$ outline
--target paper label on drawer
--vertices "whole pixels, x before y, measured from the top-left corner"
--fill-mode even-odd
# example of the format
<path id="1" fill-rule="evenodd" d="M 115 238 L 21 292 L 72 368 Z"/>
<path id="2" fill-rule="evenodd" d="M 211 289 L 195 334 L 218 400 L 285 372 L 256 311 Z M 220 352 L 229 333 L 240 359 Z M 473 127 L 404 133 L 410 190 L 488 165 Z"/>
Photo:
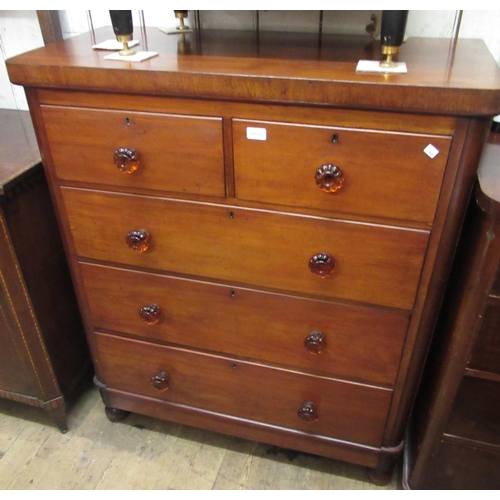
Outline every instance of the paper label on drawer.
<path id="1" fill-rule="evenodd" d="M 265 128 L 253 127 L 247 127 L 246 130 L 246 135 L 247 139 L 251 140 L 266 141 L 267 139 L 267 131 Z"/>
<path id="2" fill-rule="evenodd" d="M 439 150 L 434 146 L 431 144 L 430 144 L 424 149 L 424 153 L 426 154 L 432 159 L 435 157 L 439 154 Z"/>

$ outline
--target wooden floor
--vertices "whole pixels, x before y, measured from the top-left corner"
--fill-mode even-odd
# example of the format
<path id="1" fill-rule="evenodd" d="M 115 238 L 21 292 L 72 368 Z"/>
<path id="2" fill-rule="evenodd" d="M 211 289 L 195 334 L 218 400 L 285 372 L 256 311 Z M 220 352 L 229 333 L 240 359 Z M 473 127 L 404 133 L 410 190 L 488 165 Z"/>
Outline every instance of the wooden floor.
<path id="1" fill-rule="evenodd" d="M 274 490 L 383 489 L 368 482 L 364 468 L 323 458 L 277 449 L 271 446 L 132 414 L 124 421 L 113 424 L 107 420 L 98 391 L 89 384 L 69 408 L 69 431 L 64 435 L 56 428 L 45 411 L 10 401 L 0 399 L 0 490 L 34 489 L 39 490 L 71 489 L 122 490 L 142 489 L 147 490 Z M 396 489 L 397 482 L 395 477 L 385 489 Z"/>

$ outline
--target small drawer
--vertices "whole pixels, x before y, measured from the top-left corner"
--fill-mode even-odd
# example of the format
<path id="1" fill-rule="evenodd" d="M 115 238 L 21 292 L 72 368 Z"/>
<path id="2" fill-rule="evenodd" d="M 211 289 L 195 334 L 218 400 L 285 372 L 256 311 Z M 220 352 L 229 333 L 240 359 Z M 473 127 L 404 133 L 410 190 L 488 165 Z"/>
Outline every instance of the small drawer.
<path id="1" fill-rule="evenodd" d="M 274 368 L 232 358 L 201 353 L 97 333 L 96 338 L 104 380 L 106 387 L 131 393 L 255 421 L 372 446 L 380 446 L 392 394 L 391 390 Z"/>
<path id="2" fill-rule="evenodd" d="M 222 119 L 217 117 L 199 117 L 126 111 L 111 111 L 68 107 L 42 106 L 42 112 L 50 145 L 52 157 L 57 176 L 60 180 L 94 183 L 120 187 L 137 188 L 223 197 L 225 193 L 222 129 Z"/>
<path id="3" fill-rule="evenodd" d="M 265 122 L 244 121 L 234 119 L 233 126 L 234 160 L 236 197 L 243 200 L 263 202 L 280 205 L 304 207 L 350 214 L 365 215 L 428 223 L 433 221 L 451 141 L 450 137 L 305 125 Z M 432 158 L 423 151 L 433 147 L 438 154 Z"/>
<path id="4" fill-rule="evenodd" d="M 408 316 L 375 309 L 351 306 L 207 283 L 91 264 L 81 264 L 80 267 L 94 327 L 231 355 L 255 359 L 292 367 L 377 383 L 393 384 L 396 378 L 408 323 Z"/>
<path id="5" fill-rule="evenodd" d="M 81 257 L 214 279 L 284 291 L 290 291 L 324 297 L 348 299 L 412 310 L 430 233 L 424 231 L 270 212 L 228 206 L 68 188 L 61 188 L 77 254 Z"/>

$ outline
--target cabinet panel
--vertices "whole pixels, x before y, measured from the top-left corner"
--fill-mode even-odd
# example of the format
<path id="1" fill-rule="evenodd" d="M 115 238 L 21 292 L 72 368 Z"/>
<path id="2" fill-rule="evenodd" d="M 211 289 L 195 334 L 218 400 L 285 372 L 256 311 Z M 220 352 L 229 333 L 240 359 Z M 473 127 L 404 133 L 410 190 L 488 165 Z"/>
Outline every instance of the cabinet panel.
<path id="1" fill-rule="evenodd" d="M 500 298 L 490 298 L 483 314 L 483 318 L 470 359 L 468 363 L 468 368 L 494 373 L 500 375 Z"/>
<path id="2" fill-rule="evenodd" d="M 499 453 L 500 441 L 500 395 L 497 382 L 473 377 L 464 377 L 461 382 L 444 434 L 473 441 L 478 445 L 485 442 L 492 449 L 496 446 Z"/>
<path id="3" fill-rule="evenodd" d="M 500 453 L 478 449 L 472 445 L 468 446 L 451 441 L 445 440 L 438 443 L 436 454 L 432 456 L 425 478 L 425 484 L 419 488 L 425 490 L 500 490 L 500 477 L 498 473 L 500 464 Z"/>
<path id="4" fill-rule="evenodd" d="M 4 290 L 0 288 L 0 392 L 4 391 L 32 398 L 42 398 L 41 390 L 36 380 L 36 374 L 32 366 L 29 362 L 29 353 L 22 346 L 22 332 L 20 332 L 10 311 L 10 309 L 4 296 Z"/>
<path id="5" fill-rule="evenodd" d="M 494 282 L 492 286 L 491 293 L 493 296 L 500 297 L 500 268 L 496 273 Z"/>

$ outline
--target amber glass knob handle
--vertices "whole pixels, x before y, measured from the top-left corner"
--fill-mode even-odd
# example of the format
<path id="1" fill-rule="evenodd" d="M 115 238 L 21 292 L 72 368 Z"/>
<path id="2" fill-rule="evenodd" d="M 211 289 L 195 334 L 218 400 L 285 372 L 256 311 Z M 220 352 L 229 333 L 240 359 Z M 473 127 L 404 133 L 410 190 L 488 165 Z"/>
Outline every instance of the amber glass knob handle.
<path id="1" fill-rule="evenodd" d="M 137 170 L 139 166 L 140 158 L 140 154 L 135 149 L 131 148 L 121 147 L 115 150 L 113 158 L 115 163 L 119 170 L 126 173 L 131 174 Z"/>
<path id="2" fill-rule="evenodd" d="M 319 188 L 328 193 L 333 193 L 341 189 L 345 181 L 345 177 L 343 172 L 338 166 L 330 164 L 326 164 L 317 169 L 315 176 L 315 181 Z"/>
<path id="3" fill-rule="evenodd" d="M 164 371 L 160 371 L 160 372 L 153 376 L 152 376 L 150 381 L 152 386 L 157 390 L 163 392 L 168 390 L 169 386 L 169 374 Z"/>
<path id="4" fill-rule="evenodd" d="M 142 253 L 148 250 L 150 242 L 150 237 L 149 232 L 143 229 L 133 230 L 127 233 L 126 238 L 126 244 L 135 251 Z"/>
<path id="5" fill-rule="evenodd" d="M 321 332 L 317 331 L 311 331 L 304 341 L 304 345 L 311 354 L 320 354 L 326 350 L 326 339 L 325 335 Z"/>
<path id="6" fill-rule="evenodd" d="M 335 266 L 335 261 L 332 256 L 326 253 L 320 253 L 313 256 L 309 261 L 309 268 L 311 272 L 323 278 L 331 276 L 333 274 Z"/>
<path id="7" fill-rule="evenodd" d="M 303 402 L 297 413 L 300 419 L 306 422 L 314 422 L 318 421 L 319 417 L 316 406 L 313 402 L 307 401 L 309 402 Z"/>
<path id="8" fill-rule="evenodd" d="M 140 308 L 139 313 L 140 318 L 148 325 L 154 325 L 160 322 L 160 307 L 156 304 L 150 304 Z"/>

